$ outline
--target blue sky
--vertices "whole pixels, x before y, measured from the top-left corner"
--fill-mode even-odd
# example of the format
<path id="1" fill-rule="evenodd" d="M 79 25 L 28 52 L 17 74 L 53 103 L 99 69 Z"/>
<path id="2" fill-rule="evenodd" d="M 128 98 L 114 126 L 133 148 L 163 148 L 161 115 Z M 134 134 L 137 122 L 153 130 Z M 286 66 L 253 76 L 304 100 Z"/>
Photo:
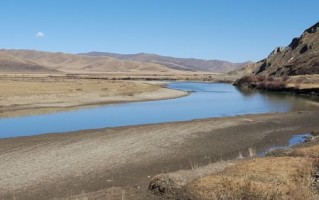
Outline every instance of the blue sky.
<path id="1" fill-rule="evenodd" d="M 250 60 L 256 61 L 267 56 L 271 50 L 278 46 L 285 46 L 289 44 L 292 38 L 300 35 L 308 27 L 319 21 L 319 0 L 313 0 L 213 0 L 49 0 L 0 0 L 0 48 L 15 49 L 30 49 L 76 53 L 92 51 L 101 51 L 119 53 L 136 53 L 143 52 L 180 57 L 189 57 L 209 59 L 219 59 L 237 62 Z"/>

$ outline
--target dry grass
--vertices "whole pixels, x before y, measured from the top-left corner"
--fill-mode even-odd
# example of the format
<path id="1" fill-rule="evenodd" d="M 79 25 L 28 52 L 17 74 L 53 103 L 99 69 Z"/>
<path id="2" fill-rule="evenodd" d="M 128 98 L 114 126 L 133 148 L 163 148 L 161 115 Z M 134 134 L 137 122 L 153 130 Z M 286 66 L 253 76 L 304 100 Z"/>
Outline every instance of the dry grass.
<path id="1" fill-rule="evenodd" d="M 164 83 L 141 81 L 117 80 L 93 79 L 77 77 L 72 78 L 63 76 L 46 76 L 42 75 L 32 76 L 14 75 L 16 76 L 0 76 L 0 117 L 10 117 L 34 114 L 40 114 L 60 111 L 64 109 L 75 109 L 79 106 L 85 106 L 105 104 L 155 100 L 174 98 L 187 95 L 187 92 L 180 91 L 163 88 Z"/>
<path id="2" fill-rule="evenodd" d="M 319 88 L 319 75 L 317 74 L 313 75 L 304 75 L 294 76 L 290 77 L 288 81 L 287 82 L 287 87 L 295 88 L 300 89 L 306 89 Z"/>
<path id="3" fill-rule="evenodd" d="M 306 75 L 290 76 L 276 77 L 272 76 L 256 75 L 251 75 L 245 76 L 235 82 L 235 85 L 247 87 L 251 88 L 264 89 L 276 91 L 280 91 L 284 89 L 301 90 L 319 89 L 319 77 L 318 73 L 313 75 Z"/>
<path id="4" fill-rule="evenodd" d="M 138 95 L 144 93 L 154 92 L 160 89 L 159 85 L 141 83 L 129 81 L 118 81 L 96 80 L 74 79 L 57 79 L 51 78 L 39 79 L 28 78 L 24 79 L 19 79 L 15 80 L 7 79 L 0 79 L 0 105 L 2 111 L 19 110 L 27 108 L 39 108 L 62 107 L 69 107 L 81 105 L 99 104 L 104 102 L 109 103 L 130 101 L 134 101 L 134 95 Z"/>
<path id="5" fill-rule="evenodd" d="M 311 189 L 312 178 L 315 168 L 315 160 L 303 157 L 270 157 L 268 158 L 260 158 L 244 161 L 227 169 L 223 172 L 205 177 L 194 182 L 189 187 L 191 192 L 200 199 L 237 200 L 243 199 L 251 200 L 256 199 L 260 200 L 281 199 L 307 200 L 316 199 Z"/>
<path id="6" fill-rule="evenodd" d="M 2 99 L 7 98 L 17 97 L 18 96 L 27 98 L 31 96 L 35 97 L 42 95 L 54 94 L 64 96 L 71 96 L 80 92 L 87 93 L 92 93 L 97 92 L 106 95 L 125 95 L 128 93 L 137 93 L 153 91 L 159 88 L 159 86 L 147 84 L 142 84 L 134 82 L 115 81 L 95 80 L 86 80 L 80 79 L 76 80 L 70 79 L 32 79 L 14 80 L 10 80 L 2 79 L 0 86 L 0 93 Z"/>
<path id="7" fill-rule="evenodd" d="M 315 158 L 319 158 L 319 145 L 316 145 L 307 147 L 300 148 L 296 148 L 292 153 L 293 156 L 299 156 Z"/>
<path id="8" fill-rule="evenodd" d="M 260 75 L 248 75 L 250 76 L 245 76 L 235 82 L 236 85 L 243 86 L 260 89 L 276 90 L 280 90 L 286 87 L 286 81 L 289 79 L 286 77 L 276 77 Z"/>

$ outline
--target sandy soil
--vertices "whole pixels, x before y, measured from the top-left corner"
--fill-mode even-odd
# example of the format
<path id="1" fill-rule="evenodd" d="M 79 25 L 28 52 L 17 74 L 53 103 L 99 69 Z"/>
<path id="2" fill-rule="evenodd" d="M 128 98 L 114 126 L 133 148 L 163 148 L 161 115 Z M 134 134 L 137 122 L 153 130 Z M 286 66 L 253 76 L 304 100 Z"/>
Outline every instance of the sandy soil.
<path id="1" fill-rule="evenodd" d="M 236 117 L 216 118 L 183 122 L 93 130 L 75 132 L 64 134 L 50 134 L 28 137 L 23 137 L 0 140 L 0 199 L 52 199 L 57 198 L 80 199 L 153 199 L 159 198 L 151 195 L 147 190 L 151 178 L 156 174 L 194 168 L 213 162 L 235 158 L 241 153 L 246 156 L 250 147 L 260 151 L 271 146 L 285 144 L 292 135 L 308 132 L 319 129 L 318 119 L 319 112 L 297 112 L 277 114 L 248 115 Z"/>
<path id="2" fill-rule="evenodd" d="M 156 82 L 128 81 L 118 81 L 99 79 L 72 79 L 64 77 L 2 77 L 0 80 L 0 117 L 7 117 L 9 116 L 33 114 L 57 111 L 66 108 L 81 106 L 126 102 L 141 101 L 175 98 L 187 95 L 186 92 L 168 89 L 164 87 L 165 83 Z"/>

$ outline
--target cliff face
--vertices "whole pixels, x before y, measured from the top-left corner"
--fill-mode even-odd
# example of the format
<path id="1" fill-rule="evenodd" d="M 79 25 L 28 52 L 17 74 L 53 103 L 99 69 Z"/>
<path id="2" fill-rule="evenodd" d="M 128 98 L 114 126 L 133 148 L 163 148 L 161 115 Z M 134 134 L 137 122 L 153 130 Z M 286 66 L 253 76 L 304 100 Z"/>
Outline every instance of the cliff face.
<path id="1" fill-rule="evenodd" d="M 280 76 L 289 75 L 287 76 L 296 75 L 319 74 L 319 22 L 313 26 L 304 31 L 304 33 L 299 37 L 293 39 L 289 46 L 285 47 L 279 47 L 272 51 L 269 56 L 265 59 L 257 63 L 253 74 L 268 75 Z"/>

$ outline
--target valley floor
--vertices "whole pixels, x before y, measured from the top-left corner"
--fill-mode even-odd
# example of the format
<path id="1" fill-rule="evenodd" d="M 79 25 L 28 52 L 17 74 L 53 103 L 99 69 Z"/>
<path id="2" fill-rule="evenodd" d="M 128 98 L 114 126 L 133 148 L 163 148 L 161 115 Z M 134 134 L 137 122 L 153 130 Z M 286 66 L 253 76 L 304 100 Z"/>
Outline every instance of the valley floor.
<path id="1" fill-rule="evenodd" d="M 276 113 L 270 114 L 248 115 L 233 117 L 217 118 L 171 123 L 91 130 L 60 134 L 48 134 L 35 136 L 4 139 L 0 140 L 0 199 L 32 200 L 41 199 L 161 199 L 166 197 L 153 195 L 148 189 L 149 184 L 154 176 L 161 173 L 193 169 L 212 163 L 237 158 L 241 153 L 245 158 L 249 153 L 249 149 L 253 149 L 258 152 L 273 146 L 285 145 L 291 136 L 295 134 L 306 133 L 319 129 L 318 119 L 319 111 L 306 112 Z M 200 172 L 203 176 L 209 173 Z"/>

